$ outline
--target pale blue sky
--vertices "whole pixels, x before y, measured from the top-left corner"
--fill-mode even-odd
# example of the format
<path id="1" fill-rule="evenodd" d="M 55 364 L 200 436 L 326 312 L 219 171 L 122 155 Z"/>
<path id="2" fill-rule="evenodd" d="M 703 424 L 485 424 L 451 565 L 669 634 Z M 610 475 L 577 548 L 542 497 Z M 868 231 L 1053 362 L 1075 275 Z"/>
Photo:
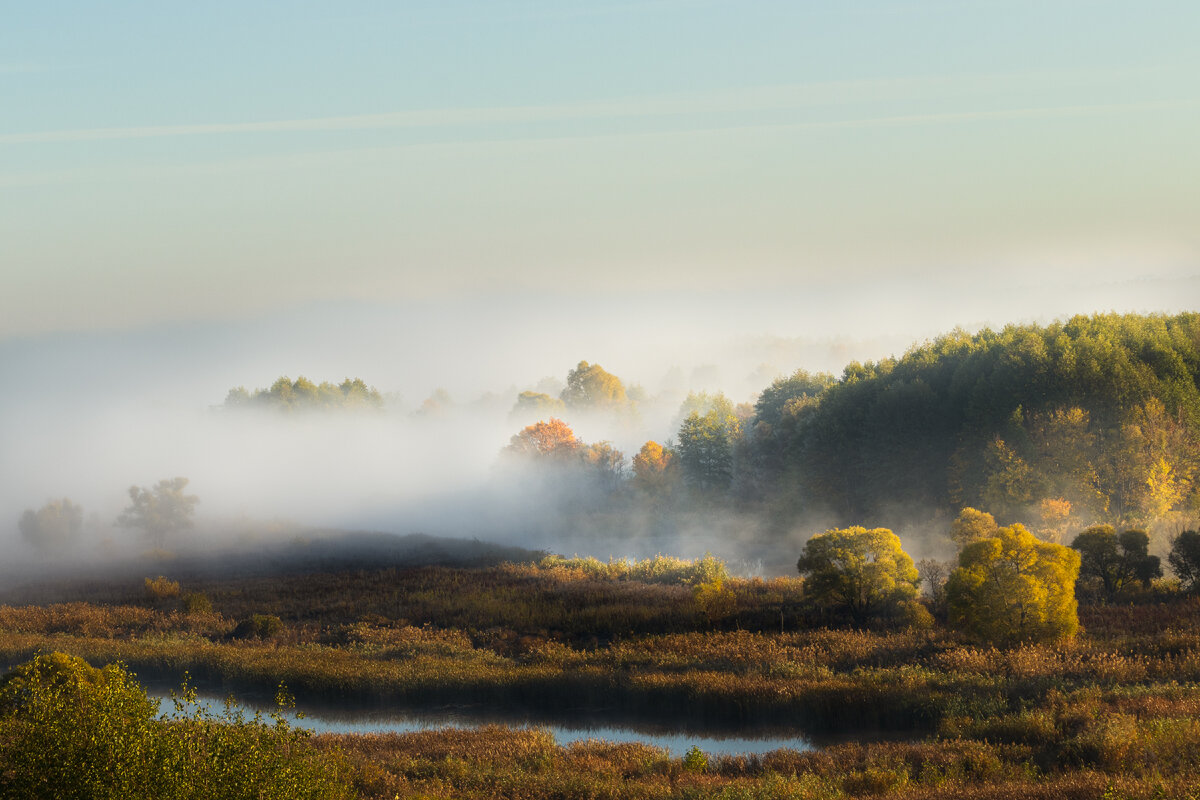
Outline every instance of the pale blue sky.
<path id="1" fill-rule="evenodd" d="M 774 296 L 819 291 L 848 304 L 867 285 L 895 300 L 901 288 L 965 308 L 945 322 L 997 321 L 1078 311 L 1075 288 L 1115 285 L 1110 307 L 1120 307 L 1123 279 L 1140 280 L 1136 311 L 1196 307 L 1200 259 L 1200 6 L 1193 2 L 1014 1 L 740 2 L 663 0 L 647 2 L 7 3 L 0 36 L 0 338 L 56 331 L 125 328 L 169 321 L 237 319 L 325 302 L 405 303 L 530 291 L 552 299 L 588 293 L 614 297 L 685 290 L 689 298 L 760 287 Z M 1036 311 L 1007 306 L 1041 291 Z"/>

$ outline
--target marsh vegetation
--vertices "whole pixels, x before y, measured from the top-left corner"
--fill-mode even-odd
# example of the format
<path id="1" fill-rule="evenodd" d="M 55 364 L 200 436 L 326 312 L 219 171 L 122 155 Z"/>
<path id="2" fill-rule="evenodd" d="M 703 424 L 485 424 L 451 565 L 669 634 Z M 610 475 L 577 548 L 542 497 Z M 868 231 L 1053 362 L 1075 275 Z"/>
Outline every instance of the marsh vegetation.
<path id="1" fill-rule="evenodd" d="M 171 681 L 188 672 L 199 686 L 220 692 L 270 694 L 282 681 L 299 700 L 423 711 L 446 706 L 514 711 L 576 709 L 616 722 L 653 721 L 692 730 L 784 726 L 806 735 L 843 734 L 841 741 L 814 752 L 781 751 L 747 756 L 668 753 L 645 744 L 589 742 L 560 744 L 546 731 L 489 726 L 395 734 L 314 736 L 303 745 L 349 766 L 341 773 L 361 796 L 534 797 L 842 797 L 885 793 L 917 797 L 1018 797 L 1181 796 L 1200 772 L 1200 600 L 1161 585 L 1119 604 L 1083 604 L 1078 636 L 1049 642 L 980 643 L 942 624 L 914 625 L 893 616 L 875 617 L 866 627 L 846 625 L 805 593 L 801 578 L 753 579 L 729 577 L 720 561 L 661 558 L 635 564 L 554 557 L 485 567 L 416 567 L 182 581 L 178 593 L 160 591 L 164 578 L 73 589 L 77 602 L 0 607 L 0 660 L 26 664 L 40 653 L 69 653 L 97 665 L 120 663 L 143 680 Z M 697 587 L 719 581 L 732 600 L 716 615 Z"/>

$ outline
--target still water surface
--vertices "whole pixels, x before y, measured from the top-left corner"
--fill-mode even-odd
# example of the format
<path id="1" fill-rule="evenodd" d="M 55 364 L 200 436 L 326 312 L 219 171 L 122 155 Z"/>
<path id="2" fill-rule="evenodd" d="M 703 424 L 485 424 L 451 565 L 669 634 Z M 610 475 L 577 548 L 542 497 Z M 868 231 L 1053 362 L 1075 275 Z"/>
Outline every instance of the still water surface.
<path id="1" fill-rule="evenodd" d="M 292 711 L 283 714 L 292 726 L 320 733 L 356 734 L 417 732 L 448 727 L 471 728 L 489 724 L 499 724 L 517 728 L 537 728 L 549 731 L 560 746 L 590 740 L 614 742 L 640 742 L 664 749 L 677 758 L 695 746 L 711 755 L 730 754 L 761 754 L 780 749 L 804 751 L 815 749 L 813 742 L 798 731 L 778 728 L 732 731 L 615 725 L 610 723 L 590 721 L 584 714 L 574 718 L 536 719 L 514 715 L 486 715 L 459 710 L 436 713 L 401 712 L 389 709 L 365 710 L 340 710 L 322 706 L 300 708 L 303 718 Z M 236 706 L 249 716 L 260 710 L 265 716 L 274 709 L 270 704 L 241 699 Z M 202 695 L 197 699 L 218 714 L 224 709 L 225 698 L 212 695 Z M 161 701 L 160 708 L 165 715 L 173 710 L 172 702 L 165 693 L 151 693 Z"/>

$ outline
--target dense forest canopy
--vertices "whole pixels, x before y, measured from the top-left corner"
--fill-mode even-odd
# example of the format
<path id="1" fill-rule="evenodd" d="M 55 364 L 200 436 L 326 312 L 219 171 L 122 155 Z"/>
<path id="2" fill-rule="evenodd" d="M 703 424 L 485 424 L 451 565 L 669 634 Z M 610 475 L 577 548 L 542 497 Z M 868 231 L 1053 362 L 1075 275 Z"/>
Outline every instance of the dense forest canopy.
<path id="1" fill-rule="evenodd" d="M 1050 530 L 1071 520 L 1145 523 L 1195 506 L 1200 424 L 1200 315 L 1189 313 L 1171 317 L 1109 314 L 1075 318 L 1046 326 L 1024 325 L 969 334 L 959 330 L 912 348 L 902 358 L 847 366 L 841 378 L 822 389 L 818 380 L 778 380 L 761 395 L 755 424 L 743 447 L 742 465 L 754 478 L 739 485 L 756 487 L 752 499 L 827 507 L 841 516 L 869 520 L 895 506 L 921 504 L 935 509 L 982 508 Z"/>
<path id="2" fill-rule="evenodd" d="M 911 348 L 903 357 L 848 365 L 840 378 L 798 370 L 763 389 L 754 406 L 734 406 L 724 395 L 692 394 L 684 401 L 666 444 L 648 440 L 635 466 L 632 490 L 609 497 L 613 510 L 628 502 L 678 509 L 720 506 L 760 515 L 785 529 L 816 515 L 845 524 L 892 524 L 953 518 L 963 508 L 978 508 L 1026 526 L 1041 539 L 1065 544 L 1090 524 L 1166 528 L 1188 524 L 1200 508 L 1196 484 L 1200 471 L 1200 314 L 1172 316 L 1095 315 L 1047 325 L 1018 325 L 971 334 L 958 330 Z M 675 469 L 653 471 L 654 492 L 649 492 L 648 449 Z"/>

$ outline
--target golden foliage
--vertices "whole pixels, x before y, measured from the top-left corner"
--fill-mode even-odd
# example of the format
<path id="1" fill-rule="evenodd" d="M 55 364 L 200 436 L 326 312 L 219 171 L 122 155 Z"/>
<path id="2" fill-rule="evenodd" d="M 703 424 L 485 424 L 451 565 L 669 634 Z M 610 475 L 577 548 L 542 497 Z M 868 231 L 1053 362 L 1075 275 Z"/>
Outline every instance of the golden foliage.
<path id="1" fill-rule="evenodd" d="M 967 545 L 959 555 L 959 565 L 946 584 L 951 623 L 979 640 L 997 643 L 1009 643 L 1069 638 L 1079 630 L 1074 586 L 1080 570 L 1080 554 L 1071 548 L 1039 541 L 1020 524 L 997 529 L 996 535 Z"/>

